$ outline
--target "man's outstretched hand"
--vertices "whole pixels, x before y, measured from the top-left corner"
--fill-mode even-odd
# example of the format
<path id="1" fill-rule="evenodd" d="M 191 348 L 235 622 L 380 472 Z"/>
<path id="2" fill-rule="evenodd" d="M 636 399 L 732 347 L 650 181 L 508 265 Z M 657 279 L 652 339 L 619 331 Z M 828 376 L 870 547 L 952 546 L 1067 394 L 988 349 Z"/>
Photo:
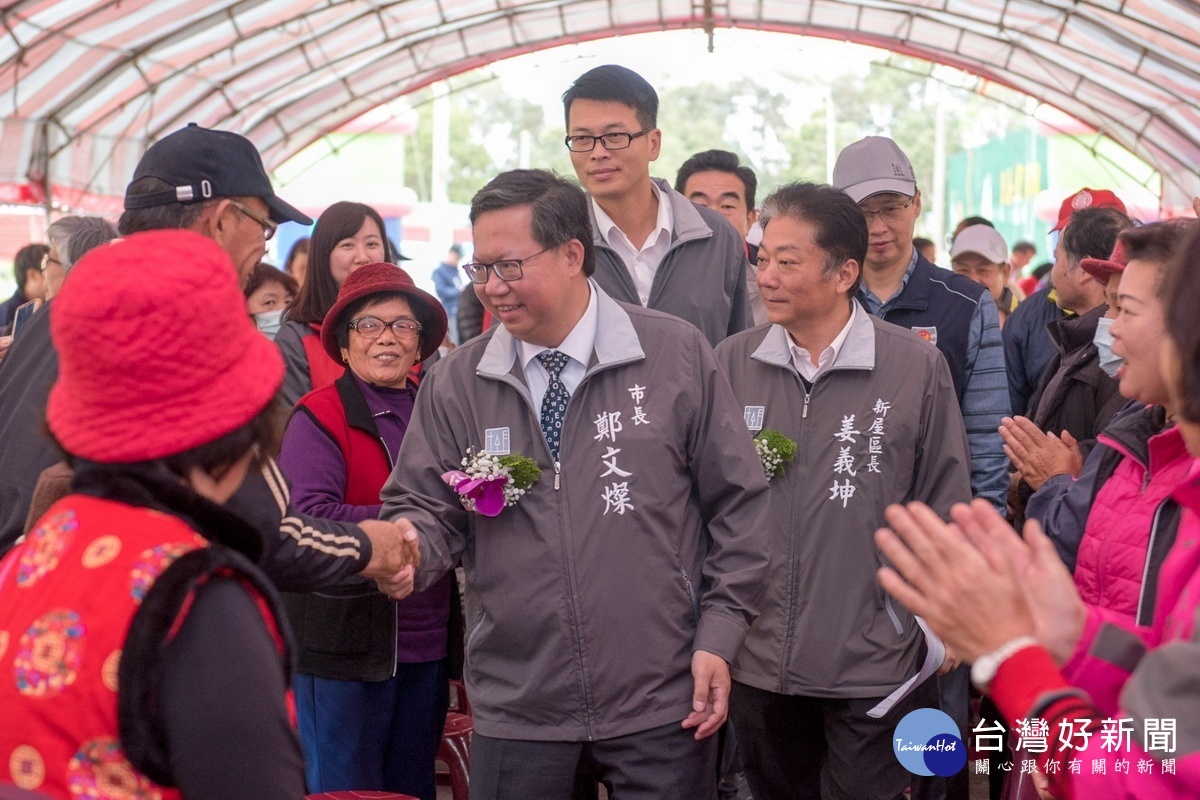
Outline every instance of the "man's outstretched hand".
<path id="1" fill-rule="evenodd" d="M 411 522 L 402 517 L 394 521 L 380 520 L 364 520 L 358 524 L 366 534 L 372 544 L 372 554 L 370 562 L 360 573 L 363 577 L 374 579 L 390 578 L 406 567 L 417 567 L 420 562 L 420 556 L 417 533 Z"/>
<path id="2" fill-rule="evenodd" d="M 372 542 L 372 559 L 360 575 L 376 580 L 379 590 L 395 600 L 402 600 L 413 592 L 415 580 L 415 571 L 420 562 L 418 535 L 413 525 L 403 517 L 394 521 L 368 520 L 358 523 Z"/>

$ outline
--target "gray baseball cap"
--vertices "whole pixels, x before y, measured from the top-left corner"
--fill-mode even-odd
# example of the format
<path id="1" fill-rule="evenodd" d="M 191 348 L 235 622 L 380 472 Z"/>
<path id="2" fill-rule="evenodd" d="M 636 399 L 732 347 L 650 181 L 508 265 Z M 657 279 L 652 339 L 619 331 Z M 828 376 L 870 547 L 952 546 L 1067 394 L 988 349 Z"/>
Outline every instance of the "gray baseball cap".
<path id="1" fill-rule="evenodd" d="M 871 136 L 849 145 L 840 152 L 833 171 L 833 186 L 847 193 L 856 203 L 878 193 L 894 193 L 913 198 L 917 190 L 915 175 L 912 165 L 908 158 L 893 140 L 887 137 Z"/>

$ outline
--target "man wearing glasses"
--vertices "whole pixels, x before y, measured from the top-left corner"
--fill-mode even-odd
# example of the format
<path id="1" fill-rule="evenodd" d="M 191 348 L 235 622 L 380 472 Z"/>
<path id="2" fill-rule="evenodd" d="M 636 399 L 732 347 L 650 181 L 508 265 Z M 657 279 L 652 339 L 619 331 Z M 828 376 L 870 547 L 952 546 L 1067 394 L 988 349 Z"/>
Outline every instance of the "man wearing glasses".
<path id="1" fill-rule="evenodd" d="M 45 408 L 49 390 L 58 375 L 57 355 L 50 333 L 51 301 L 61 288 L 68 269 L 90 249 L 115 238 L 116 232 L 110 223 L 97 217 L 66 216 L 55 221 L 47 229 L 48 245 L 29 245 L 17 257 L 41 254 L 40 271 L 45 300 L 40 309 L 22 324 L 19 343 L 9 351 L 0 367 L 0 440 L 4 446 L 0 448 L 0 555 L 22 533 L 34 499 L 35 486 L 42 471 L 59 461 L 62 455 L 45 434 Z"/>
<path id="2" fill-rule="evenodd" d="M 471 797 L 493 800 L 570 800 L 578 774 L 595 775 L 614 796 L 682 800 L 715 797 L 716 733 L 728 715 L 729 663 L 740 649 L 766 583 L 769 543 L 766 478 L 733 395 L 707 342 L 696 328 L 669 316 L 615 301 L 598 285 L 587 198 L 575 184 L 544 170 L 519 170 L 501 174 L 474 196 L 471 206 L 475 261 L 463 266 L 486 309 L 501 323 L 455 349 L 425 378 L 394 472 L 382 491 L 383 517 L 414 527 L 422 553 L 415 584 L 421 591 L 462 560 L 471 591 L 465 670 L 475 721 L 470 768 Z M 466 469 L 483 449 L 491 456 L 525 456 L 542 469 L 535 482 L 510 504 L 486 509 L 452 471 Z"/>
<path id="3" fill-rule="evenodd" d="M 256 148 L 246 139 L 235 133 L 202 128 L 192 123 L 152 146 L 139 163 L 126 193 L 125 210 L 118 225 L 122 235 L 165 228 L 189 228 L 218 242 L 234 262 L 243 283 L 265 254 L 265 248 L 279 224 L 289 220 L 310 226 L 313 220 L 275 195 Z"/>
<path id="4" fill-rule="evenodd" d="M 637 73 L 618 65 L 603 65 L 581 75 L 563 95 L 567 134 L 565 142 L 579 182 L 588 193 L 597 265 L 595 279 L 613 298 L 672 314 L 698 326 L 712 345 L 753 324 L 747 294 L 747 265 L 744 246 L 735 229 L 717 212 L 696 206 L 663 180 L 650 178 L 649 165 L 659 157 L 662 133 L 656 126 L 658 99 L 654 88 Z"/>
<path id="5" fill-rule="evenodd" d="M 909 328 L 939 348 L 949 366 L 970 445 L 972 494 L 987 500 L 1004 514 L 1008 484 L 1008 465 L 999 431 L 1002 419 L 1011 412 L 997 307 L 988 290 L 971 279 L 931 264 L 912 245 L 916 222 L 921 212 L 921 197 L 911 162 L 892 139 L 873 135 L 848 146 L 839 154 L 833 173 L 833 183 L 859 205 L 868 222 L 869 242 L 858 299 L 868 312 L 894 324 Z M 967 724 L 967 673 L 962 666 L 939 679 L 943 710 L 954 718 L 964 732 Z M 968 788 L 965 772 L 951 778 L 917 778 L 913 784 L 913 796 L 919 800 L 947 797 L 966 800 Z"/>

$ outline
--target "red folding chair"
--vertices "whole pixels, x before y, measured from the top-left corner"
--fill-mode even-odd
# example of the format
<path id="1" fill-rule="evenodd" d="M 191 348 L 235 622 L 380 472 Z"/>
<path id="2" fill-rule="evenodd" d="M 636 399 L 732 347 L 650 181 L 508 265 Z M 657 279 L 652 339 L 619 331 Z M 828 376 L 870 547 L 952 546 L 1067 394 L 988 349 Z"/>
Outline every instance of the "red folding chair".
<path id="1" fill-rule="evenodd" d="M 471 712 L 464 685 L 459 681 L 450 681 L 450 708 L 448 712 L 437 760 L 446 766 L 447 772 L 445 776 L 451 788 L 453 800 L 469 800 L 469 760 L 470 742 L 473 731 L 473 723 Z"/>

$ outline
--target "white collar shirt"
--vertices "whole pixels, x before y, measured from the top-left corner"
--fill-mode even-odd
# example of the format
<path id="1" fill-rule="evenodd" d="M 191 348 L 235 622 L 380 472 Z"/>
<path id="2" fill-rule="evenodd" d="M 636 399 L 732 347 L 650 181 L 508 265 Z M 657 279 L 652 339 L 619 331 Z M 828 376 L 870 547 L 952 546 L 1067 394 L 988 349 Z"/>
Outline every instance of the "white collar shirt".
<path id="1" fill-rule="evenodd" d="M 594 198 L 590 198 L 594 211 L 599 232 L 604 242 L 619 255 L 629 272 L 642 305 L 647 307 L 655 275 L 662 260 L 670 248 L 672 233 L 672 211 L 670 197 L 651 180 L 651 188 L 658 200 L 658 212 L 655 227 L 640 248 L 635 246 L 598 204 Z"/>
<path id="2" fill-rule="evenodd" d="M 795 344 L 789 332 L 788 339 L 794 365 L 802 377 L 810 384 L 835 361 L 848 336 L 859 310 L 857 302 L 851 302 L 851 316 L 843 328 L 831 343 L 822 352 L 818 359 L 818 364 L 813 365 L 809 351 Z"/>
<path id="3" fill-rule="evenodd" d="M 593 353 L 598 329 L 598 310 L 596 290 L 589 284 L 589 302 L 583 315 L 558 348 L 548 348 L 518 340 L 518 355 L 535 410 L 540 414 L 542 400 L 549 386 L 549 374 L 537 358 L 540 353 L 554 349 L 567 355 L 569 359 L 559 376 L 568 392 L 573 396 L 583 378 Z"/>

